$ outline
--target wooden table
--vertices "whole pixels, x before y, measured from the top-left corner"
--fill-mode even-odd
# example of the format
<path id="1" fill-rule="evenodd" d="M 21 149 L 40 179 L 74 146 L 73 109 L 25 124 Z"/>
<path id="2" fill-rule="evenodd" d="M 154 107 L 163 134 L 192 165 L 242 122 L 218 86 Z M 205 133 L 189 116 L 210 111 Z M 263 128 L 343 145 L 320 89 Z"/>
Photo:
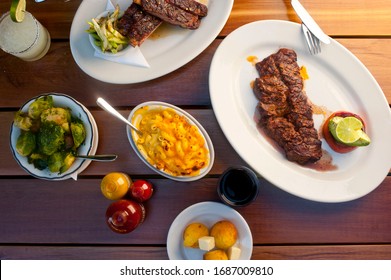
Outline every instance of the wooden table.
<path id="1" fill-rule="evenodd" d="M 126 85 L 114 85 L 98 81 L 85 74 L 75 63 L 70 50 L 69 37 L 72 20 L 81 0 L 48 0 L 40 4 L 29 0 L 26 7 L 48 28 L 52 38 L 50 50 L 44 58 L 35 62 L 24 62 L 0 51 L 0 223 L 0 259 L 167 259 L 166 238 L 171 223 L 182 210 L 195 203 L 205 201 L 218 201 L 216 186 L 219 176 L 228 166 L 245 164 L 231 146 L 220 129 L 212 110 L 208 86 L 208 72 L 212 56 L 221 42 L 230 32 L 247 23 L 259 20 L 276 19 L 300 22 L 288 0 L 236 0 L 229 19 L 222 31 L 210 46 L 192 61 L 170 74 L 148 82 Z M 248 207 L 238 209 L 250 226 L 254 243 L 252 259 L 391 259 L 391 177 L 387 176 L 377 189 L 364 197 L 350 202 L 331 204 L 314 202 L 290 195 L 261 178 L 262 187 L 258 199 Z M 45 92 L 57 92 L 71 95 L 89 108 L 99 126 L 99 144 L 97 153 L 115 153 L 120 157 L 112 163 L 92 163 L 81 175 L 77 181 L 52 182 L 35 179 L 24 172 L 12 157 L 9 146 L 9 132 L 14 113 L 28 99 Z M 210 174 L 201 180 L 190 183 L 175 182 L 156 175 L 139 160 L 129 145 L 123 124 L 109 116 L 95 104 L 97 96 L 106 97 L 125 117 L 135 105 L 148 100 L 161 100 L 184 108 L 198 119 L 210 134 L 215 147 L 216 159 Z M 388 101 L 391 102 L 391 0 L 344 0 L 313 1 L 301 0 L 302 4 L 306 7 L 326 33 L 345 46 L 363 62 L 378 81 Z M 110 171 L 126 171 L 133 179 L 149 179 L 156 187 L 155 196 L 146 204 L 147 216 L 143 225 L 130 234 L 121 235 L 111 232 L 105 224 L 104 214 L 110 202 L 103 197 L 99 188 L 101 178 Z M 10 1 L 1 1 L 0 13 L 7 12 Z"/>

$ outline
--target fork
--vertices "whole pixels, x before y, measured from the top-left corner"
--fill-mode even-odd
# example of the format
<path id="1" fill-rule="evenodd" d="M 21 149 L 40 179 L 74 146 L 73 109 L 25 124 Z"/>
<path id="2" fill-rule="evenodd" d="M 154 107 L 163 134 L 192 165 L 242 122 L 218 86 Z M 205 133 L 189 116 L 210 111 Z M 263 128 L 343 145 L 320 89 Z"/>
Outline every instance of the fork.
<path id="1" fill-rule="evenodd" d="M 319 39 L 315 36 L 310 31 L 304 23 L 301 24 L 301 25 L 307 44 L 309 51 L 312 55 L 315 55 L 320 53 L 321 51 L 321 43 Z"/>

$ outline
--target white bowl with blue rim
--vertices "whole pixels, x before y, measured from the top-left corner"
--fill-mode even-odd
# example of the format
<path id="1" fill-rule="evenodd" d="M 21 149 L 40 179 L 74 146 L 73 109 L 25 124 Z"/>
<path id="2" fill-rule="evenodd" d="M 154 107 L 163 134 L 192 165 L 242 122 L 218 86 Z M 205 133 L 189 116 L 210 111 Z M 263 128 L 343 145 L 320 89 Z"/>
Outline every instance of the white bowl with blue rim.
<path id="1" fill-rule="evenodd" d="M 30 104 L 40 97 L 48 95 L 53 96 L 54 107 L 69 108 L 71 111 L 71 115 L 80 119 L 83 123 L 86 130 L 86 137 L 84 142 L 80 146 L 77 151 L 78 154 L 83 155 L 94 155 L 97 149 L 98 143 L 98 131 L 96 123 L 92 115 L 86 107 L 70 96 L 58 93 L 48 93 L 33 98 L 26 102 L 20 109 L 22 112 L 26 112 Z M 12 123 L 10 131 L 10 145 L 13 156 L 19 165 L 29 174 L 37 178 L 47 180 L 64 180 L 72 178 L 76 180 L 78 175 L 87 168 L 91 161 L 83 159 L 77 158 L 70 168 L 65 172 L 60 174 L 57 172 L 50 172 L 48 169 L 40 170 L 34 167 L 34 165 L 29 163 L 27 157 L 20 155 L 15 149 L 17 140 L 21 132 L 19 128 Z"/>

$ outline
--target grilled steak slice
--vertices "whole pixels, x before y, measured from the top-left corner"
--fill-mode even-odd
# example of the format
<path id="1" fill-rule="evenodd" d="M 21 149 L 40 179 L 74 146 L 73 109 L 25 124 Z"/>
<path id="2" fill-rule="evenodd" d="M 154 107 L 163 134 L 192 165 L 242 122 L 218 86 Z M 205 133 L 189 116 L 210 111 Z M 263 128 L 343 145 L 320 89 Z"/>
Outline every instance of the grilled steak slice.
<path id="1" fill-rule="evenodd" d="M 141 5 L 142 9 L 148 13 L 157 17 L 168 23 L 180 26 L 184 28 L 191 29 L 197 29 L 201 23 L 200 16 L 196 14 L 199 5 L 195 3 L 197 1 L 187 0 L 182 1 L 176 0 L 136 0 L 133 2 Z"/>
<path id="2" fill-rule="evenodd" d="M 139 5 L 132 3 L 125 12 L 118 22 L 116 28 L 121 34 L 129 39 L 129 44 L 134 47 L 139 46 L 159 27 L 162 22 L 162 20 L 158 18 L 143 11 Z"/>
<path id="3" fill-rule="evenodd" d="M 259 101 L 257 108 L 260 114 L 259 124 L 271 138 L 275 140 L 284 151 L 288 160 L 304 164 L 310 162 L 314 162 L 320 159 L 322 155 L 321 144 L 318 133 L 314 127 L 312 115 L 312 109 L 307 97 L 303 89 L 303 80 L 300 74 L 300 69 L 297 63 L 297 55 L 293 50 L 287 49 L 280 49 L 277 53 L 273 54 L 255 65 L 260 77 L 256 79 L 253 87 L 254 93 Z"/>

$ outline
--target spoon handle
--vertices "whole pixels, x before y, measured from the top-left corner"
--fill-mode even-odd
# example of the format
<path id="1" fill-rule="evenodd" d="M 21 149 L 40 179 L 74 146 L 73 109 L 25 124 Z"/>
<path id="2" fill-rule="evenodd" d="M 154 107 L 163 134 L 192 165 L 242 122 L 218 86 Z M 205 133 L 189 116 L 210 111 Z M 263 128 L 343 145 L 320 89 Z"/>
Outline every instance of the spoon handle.
<path id="1" fill-rule="evenodd" d="M 120 120 L 124 122 L 137 132 L 137 133 L 141 134 L 141 131 L 139 130 L 131 123 L 125 118 L 106 101 L 103 98 L 99 97 L 96 102 L 100 107 Z"/>
<path id="2" fill-rule="evenodd" d="M 119 156 L 115 155 L 107 154 L 109 155 L 76 155 L 77 158 L 81 158 L 86 159 L 97 161 L 113 161 Z"/>

